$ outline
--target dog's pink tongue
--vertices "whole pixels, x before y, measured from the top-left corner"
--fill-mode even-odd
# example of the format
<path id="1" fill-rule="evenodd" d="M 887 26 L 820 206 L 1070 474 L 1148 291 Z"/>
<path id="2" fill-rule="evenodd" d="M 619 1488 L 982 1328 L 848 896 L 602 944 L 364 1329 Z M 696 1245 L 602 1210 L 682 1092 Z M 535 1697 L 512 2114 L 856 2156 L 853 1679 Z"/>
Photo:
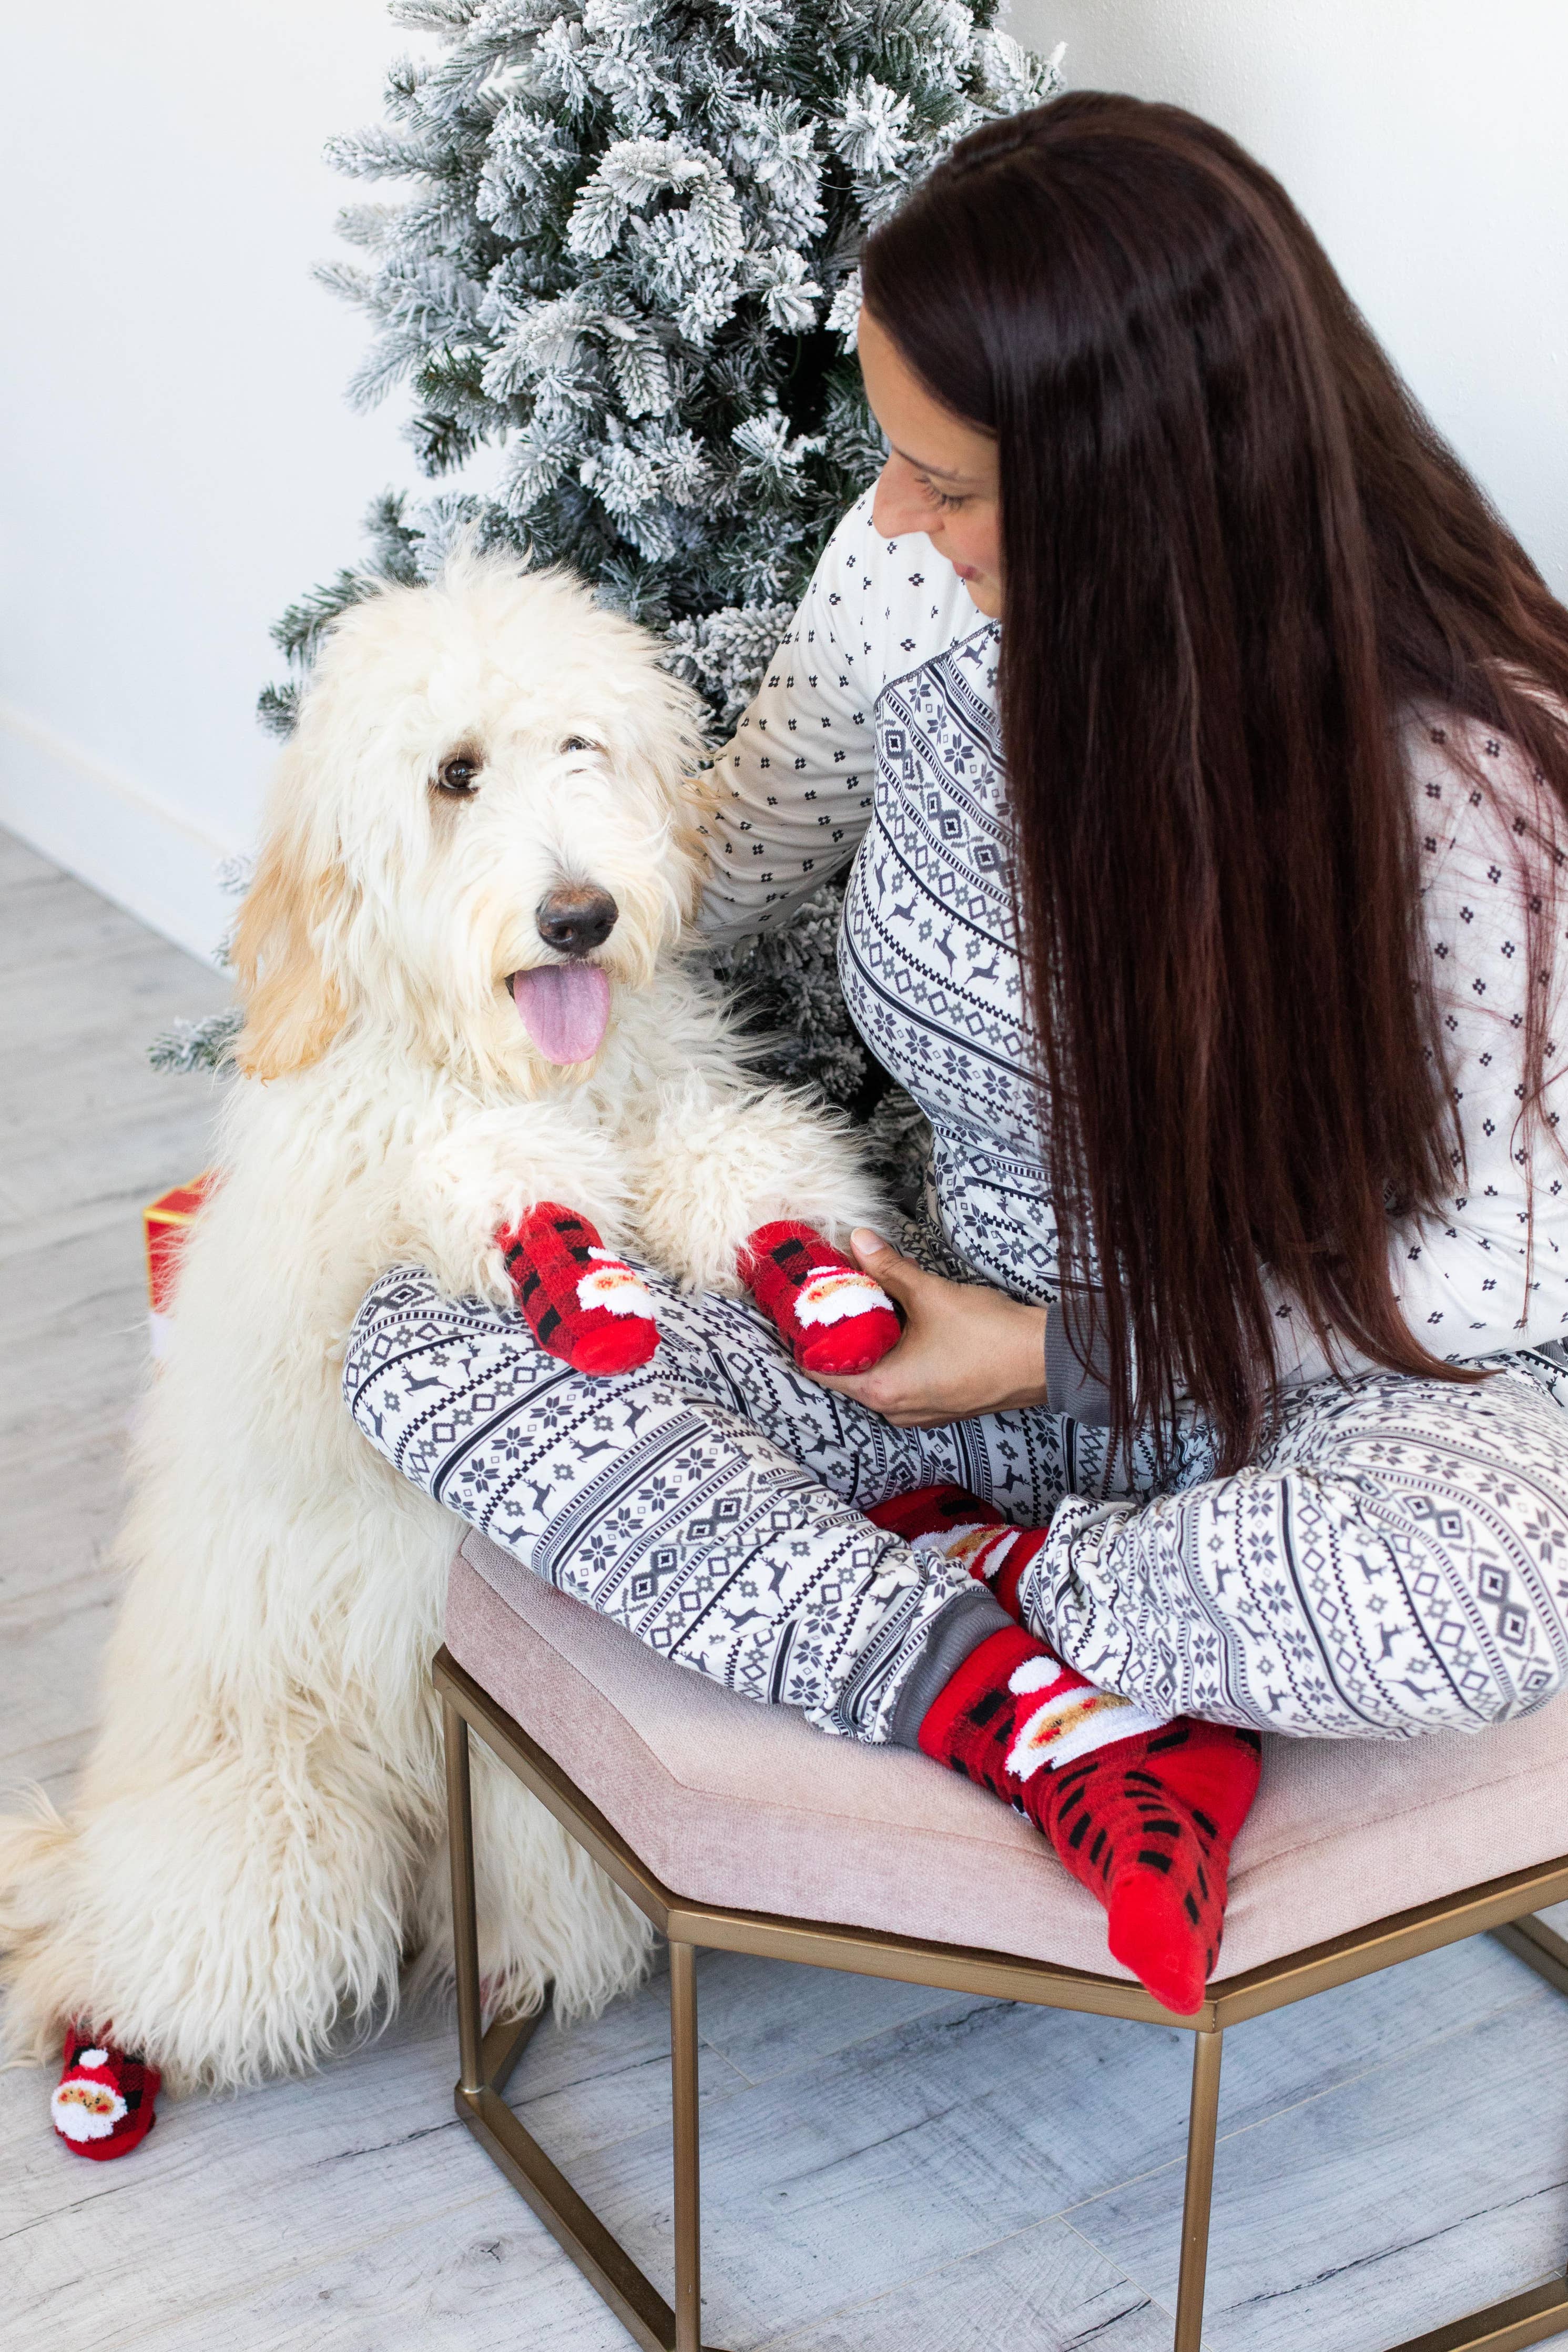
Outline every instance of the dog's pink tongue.
<path id="1" fill-rule="evenodd" d="M 549 1062 L 565 1065 L 589 1061 L 597 1053 L 608 1024 L 611 1002 L 610 980 L 601 967 L 580 963 L 540 967 L 513 974 L 510 984 L 516 1007 L 536 1047 Z"/>

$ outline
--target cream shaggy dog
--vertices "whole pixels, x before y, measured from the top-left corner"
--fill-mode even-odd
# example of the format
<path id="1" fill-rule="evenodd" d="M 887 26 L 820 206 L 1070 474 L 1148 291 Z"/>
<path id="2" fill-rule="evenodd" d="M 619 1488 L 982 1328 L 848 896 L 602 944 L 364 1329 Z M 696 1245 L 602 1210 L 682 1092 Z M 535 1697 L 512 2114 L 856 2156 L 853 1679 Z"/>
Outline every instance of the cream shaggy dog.
<path id="1" fill-rule="evenodd" d="M 235 947 L 246 1018 L 216 1153 L 221 1183 L 189 1234 L 169 1357 L 145 1408 L 120 1558 L 129 1582 L 104 1670 L 104 1723 L 69 1814 L 0 1822 L 0 1940 L 8 1949 L 10 2046 L 41 2058 L 73 2017 L 147 2054 L 173 2089 L 235 2085 L 313 2062 L 343 2021 L 384 2015 L 411 1958 L 432 1979 L 448 1964 L 439 1720 L 427 1679 L 458 1522 L 394 1475 L 358 1433 L 339 1396 L 342 1346 L 366 1286 L 393 1263 L 422 1263 L 450 1293 L 510 1300 L 495 1231 L 539 1199 L 565 1202 L 675 1278 L 734 1291 L 736 1247 L 760 1221 L 800 1215 L 836 1238 L 879 1212 L 840 1125 L 805 1101 L 751 1084 L 720 1003 L 681 962 L 678 941 L 701 883 L 694 709 L 642 631 L 601 611 L 569 579 L 462 551 L 434 587 L 389 590 L 349 612 L 329 633 L 277 776 Z M 551 1981 L 563 2014 L 589 2012 L 637 1977 L 647 1957 L 645 1923 L 538 1805 L 480 1752 L 475 1774 L 483 1869 L 482 1967 L 497 2014 L 537 2007 Z M 560 982 L 511 982 L 547 965 Z"/>

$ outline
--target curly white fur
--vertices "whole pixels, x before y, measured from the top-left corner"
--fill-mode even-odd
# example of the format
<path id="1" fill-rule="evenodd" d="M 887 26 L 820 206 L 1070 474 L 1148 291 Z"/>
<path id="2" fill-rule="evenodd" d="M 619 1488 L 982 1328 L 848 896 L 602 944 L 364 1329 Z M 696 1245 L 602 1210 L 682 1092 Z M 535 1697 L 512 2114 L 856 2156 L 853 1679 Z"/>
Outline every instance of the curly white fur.
<path id="1" fill-rule="evenodd" d="M 450 1966 L 437 1720 L 428 1681 L 456 1522 L 393 1474 L 357 1433 L 338 1396 L 342 1344 L 363 1290 L 391 1263 L 419 1261 L 452 1293 L 509 1297 L 494 1232 L 538 1199 L 560 1199 L 595 1220 L 607 1240 L 694 1284 L 734 1288 L 736 1247 L 755 1224 L 784 1214 L 813 1219 L 833 1238 L 879 1212 L 840 1123 L 800 1099 L 752 1087 L 721 1004 L 682 963 L 678 942 L 698 886 L 692 709 L 643 633 L 602 611 L 570 579 L 462 552 L 434 588 L 390 590 L 348 613 L 326 643 L 272 796 L 261 857 L 236 940 L 247 1022 L 220 1133 L 218 1189 L 188 1236 L 169 1359 L 145 1406 L 120 1558 L 130 1580 L 104 1671 L 104 1724 L 69 1814 L 0 1822 L 0 1942 L 8 1947 L 10 2046 L 41 2056 L 71 2018 L 144 2052 L 174 2087 L 236 2084 L 314 2062 L 344 2018 L 385 2014 L 408 1961 L 436 1979 Z M 481 1751 L 475 1772 L 483 1888 L 482 1967 L 496 2011 L 536 2007 L 551 1979 L 564 2013 L 590 2011 L 636 1977 L 647 1957 L 646 1924 L 541 1809 Z M 562 1069 L 539 1058 L 510 1000 L 508 975 L 552 960 L 533 918 L 562 880 L 608 889 L 621 917 L 597 956 L 612 982 L 611 1026 L 593 1063 Z M 456 751 L 479 761 L 476 791 L 453 800 L 434 781 Z"/>

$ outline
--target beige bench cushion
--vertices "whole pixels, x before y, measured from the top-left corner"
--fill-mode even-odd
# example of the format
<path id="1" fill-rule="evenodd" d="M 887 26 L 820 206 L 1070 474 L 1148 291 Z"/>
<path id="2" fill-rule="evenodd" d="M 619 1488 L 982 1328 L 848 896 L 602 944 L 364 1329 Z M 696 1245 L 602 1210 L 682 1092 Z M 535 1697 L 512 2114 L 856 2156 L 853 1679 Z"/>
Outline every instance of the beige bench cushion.
<path id="1" fill-rule="evenodd" d="M 468 1534 L 452 1567 L 445 1633 L 452 1654 L 560 1766 L 668 1889 L 688 1899 L 1003 1951 L 1102 1973 L 1125 1975 L 1107 1954 L 1101 1907 L 1066 1874 L 1035 1832 L 998 1801 L 915 1753 L 863 1747 L 816 1732 L 792 1709 L 758 1706 L 657 1656 L 629 1633 L 549 1586 L 476 1532 Z M 1221 1978 L 1568 1850 L 1568 1700 L 1559 1699 L 1531 1718 L 1476 1735 L 1446 1734 L 1409 1742 L 1267 1741 L 1260 1794 L 1235 1852 Z"/>

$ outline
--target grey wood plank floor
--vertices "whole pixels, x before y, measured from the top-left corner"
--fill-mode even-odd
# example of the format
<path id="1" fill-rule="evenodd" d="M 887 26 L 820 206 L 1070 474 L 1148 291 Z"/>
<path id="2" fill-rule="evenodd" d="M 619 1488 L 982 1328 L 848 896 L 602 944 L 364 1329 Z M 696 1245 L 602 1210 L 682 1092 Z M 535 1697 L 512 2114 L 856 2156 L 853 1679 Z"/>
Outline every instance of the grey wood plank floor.
<path id="1" fill-rule="evenodd" d="M 699 1963 L 708 2341 L 804 2352 L 1155 2351 L 1170 2343 L 1189 2049 L 1186 2036 L 713 1955 Z M 24 2068 L 0 2076 L 0 2334 L 26 2352 L 463 2352 L 477 2345 L 619 2352 L 629 2341 L 452 2117 L 453 2028 L 444 2015 L 405 2014 L 313 2076 L 226 2101 L 166 2104 L 151 2140 L 124 2164 L 93 2168 L 68 2156 L 47 2130 L 48 2074 Z M 115 1595 L 103 1554 L 117 1513 L 123 1434 L 146 1373 L 140 1204 L 203 1165 L 211 1087 L 149 1072 L 143 1045 L 168 1015 L 215 1009 L 224 982 L 17 844 L 0 835 L 0 1356 L 6 1385 L 0 1434 L 0 1782 L 39 1781 L 60 1799 L 89 1735 L 97 1655 Z M 1481 1938 L 1235 2032 L 1226 2056 L 1207 2332 L 1214 2352 L 1364 2352 L 1547 2275 L 1568 2255 L 1568 2009 L 1501 1948 Z M 666 2275 L 669 2189 L 664 1990 L 659 1977 L 589 2027 L 541 2031 L 513 2091 L 530 2126 L 658 2278 Z"/>

